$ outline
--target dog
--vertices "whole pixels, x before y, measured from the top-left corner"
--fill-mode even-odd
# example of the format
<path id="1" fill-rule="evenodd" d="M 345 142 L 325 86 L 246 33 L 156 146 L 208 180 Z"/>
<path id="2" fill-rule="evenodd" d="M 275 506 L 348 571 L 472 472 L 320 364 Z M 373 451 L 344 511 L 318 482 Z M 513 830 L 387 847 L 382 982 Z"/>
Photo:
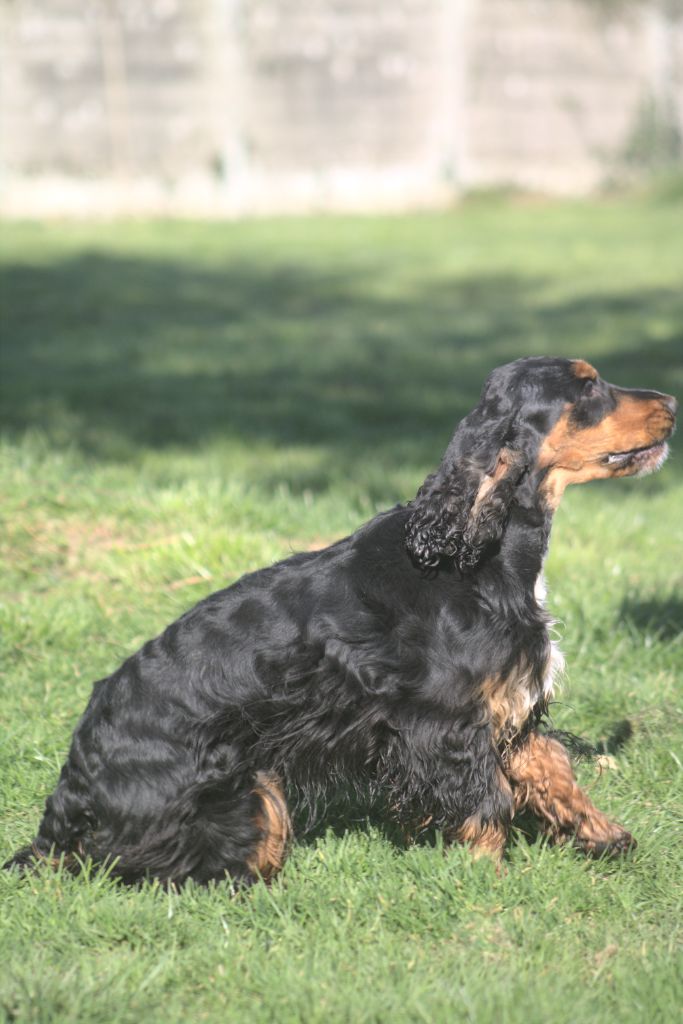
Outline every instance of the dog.
<path id="1" fill-rule="evenodd" d="M 487 378 L 477 407 L 459 423 L 437 471 L 426 479 L 414 500 L 379 514 L 355 533 L 323 550 L 303 553 L 245 576 L 197 604 L 108 677 L 96 683 L 34 841 L 4 865 L 26 871 L 47 860 L 75 868 L 90 858 L 131 884 L 150 877 L 170 885 L 228 879 L 237 885 L 270 878 L 282 867 L 292 840 L 292 806 L 315 806 L 326 794 L 352 787 L 382 797 L 388 812 L 409 832 L 427 822 L 451 841 L 501 860 L 513 815 L 523 809 L 534 814 L 551 841 L 570 842 L 590 856 L 621 855 L 636 846 L 630 832 L 598 810 L 575 780 L 568 751 L 543 725 L 563 658 L 548 632 L 552 624 L 544 605 L 543 571 L 553 515 L 568 484 L 651 473 L 664 463 L 678 408 L 675 398 L 655 391 L 623 389 L 608 383 L 584 360 L 531 357 L 497 368 Z"/>

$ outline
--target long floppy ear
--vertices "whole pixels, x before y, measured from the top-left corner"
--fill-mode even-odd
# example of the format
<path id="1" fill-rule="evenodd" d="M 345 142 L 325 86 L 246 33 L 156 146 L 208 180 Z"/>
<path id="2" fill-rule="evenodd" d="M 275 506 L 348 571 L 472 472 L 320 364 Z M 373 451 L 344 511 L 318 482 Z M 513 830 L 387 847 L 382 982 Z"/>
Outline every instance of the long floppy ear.
<path id="1" fill-rule="evenodd" d="M 438 471 L 426 479 L 412 504 L 412 512 L 406 527 L 406 544 L 412 559 L 422 568 L 435 568 L 443 558 L 452 558 L 462 572 L 476 567 L 486 549 L 503 536 L 515 489 L 527 466 L 523 452 L 507 447 L 501 447 L 485 469 L 471 461 L 450 459 L 448 451 Z"/>

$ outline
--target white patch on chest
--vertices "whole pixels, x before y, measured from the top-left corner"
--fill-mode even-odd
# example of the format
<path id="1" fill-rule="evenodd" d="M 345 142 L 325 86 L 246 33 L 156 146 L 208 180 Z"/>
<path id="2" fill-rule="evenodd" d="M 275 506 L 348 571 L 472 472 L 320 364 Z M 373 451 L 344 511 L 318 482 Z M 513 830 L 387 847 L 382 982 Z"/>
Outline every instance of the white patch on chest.
<path id="1" fill-rule="evenodd" d="M 565 668 L 565 658 L 559 646 L 559 641 L 549 635 L 554 631 L 555 621 L 549 618 L 548 623 L 549 656 L 545 675 L 543 680 L 542 695 L 547 700 L 552 699 L 557 683 Z M 547 593 L 547 586 L 543 570 L 537 576 L 534 587 L 534 596 L 537 604 L 544 610 Z"/>
<path id="2" fill-rule="evenodd" d="M 534 596 L 537 604 L 544 608 L 545 605 L 545 600 L 547 596 L 547 586 L 545 577 L 543 571 L 541 570 L 536 579 L 534 586 Z"/>

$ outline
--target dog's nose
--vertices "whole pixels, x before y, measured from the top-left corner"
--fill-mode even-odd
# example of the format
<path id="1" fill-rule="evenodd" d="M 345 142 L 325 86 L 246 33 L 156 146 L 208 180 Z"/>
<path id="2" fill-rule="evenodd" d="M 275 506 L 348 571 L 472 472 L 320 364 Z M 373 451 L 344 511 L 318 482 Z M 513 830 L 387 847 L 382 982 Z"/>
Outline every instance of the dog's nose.
<path id="1" fill-rule="evenodd" d="M 668 395 L 662 395 L 661 400 L 672 416 L 676 416 L 678 408 L 678 403 L 676 399 L 672 396 Z"/>

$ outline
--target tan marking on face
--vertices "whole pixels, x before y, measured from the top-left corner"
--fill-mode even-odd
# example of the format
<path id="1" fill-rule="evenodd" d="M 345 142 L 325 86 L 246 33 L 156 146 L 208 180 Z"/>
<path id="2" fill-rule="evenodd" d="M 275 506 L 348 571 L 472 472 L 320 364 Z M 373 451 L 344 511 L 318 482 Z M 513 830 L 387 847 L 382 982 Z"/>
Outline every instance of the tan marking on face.
<path id="1" fill-rule="evenodd" d="M 556 508 L 567 485 L 601 479 L 631 475 L 639 470 L 635 467 L 609 465 L 602 461 L 606 455 L 650 446 L 668 437 L 671 431 L 672 417 L 659 399 L 639 399 L 625 393 L 619 397 L 617 407 L 596 425 L 581 429 L 571 422 L 572 406 L 568 406 L 543 443 L 539 452 L 538 468 L 550 468 L 543 488 L 550 506 Z"/>
<path id="2" fill-rule="evenodd" d="M 572 370 L 576 377 L 580 379 L 589 379 L 593 380 L 597 379 L 598 374 L 594 367 L 583 359 L 572 360 Z"/>
<path id="3" fill-rule="evenodd" d="M 280 870 L 286 857 L 292 837 L 292 826 L 280 780 L 274 773 L 258 772 L 257 777 L 257 784 L 254 791 L 261 799 L 261 810 L 256 819 L 256 823 L 262 834 L 262 838 L 248 863 L 249 870 L 268 881 Z"/>

